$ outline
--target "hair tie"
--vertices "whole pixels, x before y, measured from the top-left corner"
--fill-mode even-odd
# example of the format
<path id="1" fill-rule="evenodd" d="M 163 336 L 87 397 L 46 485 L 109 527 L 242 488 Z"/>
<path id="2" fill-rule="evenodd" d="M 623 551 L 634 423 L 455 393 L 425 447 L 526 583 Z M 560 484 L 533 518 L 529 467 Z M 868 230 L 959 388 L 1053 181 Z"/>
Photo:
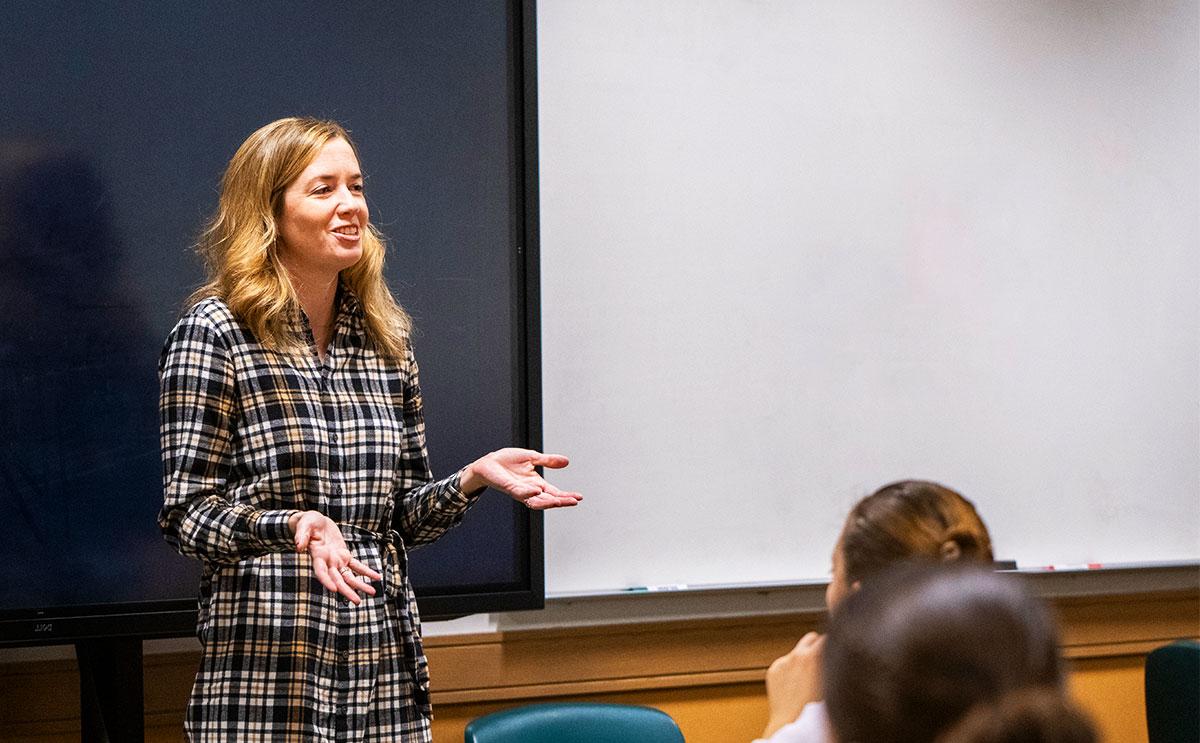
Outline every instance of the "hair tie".
<path id="1" fill-rule="evenodd" d="M 944 561 L 954 561 L 961 558 L 963 552 L 961 547 L 955 539 L 951 538 L 943 542 L 940 547 L 939 552 L 940 558 Z"/>

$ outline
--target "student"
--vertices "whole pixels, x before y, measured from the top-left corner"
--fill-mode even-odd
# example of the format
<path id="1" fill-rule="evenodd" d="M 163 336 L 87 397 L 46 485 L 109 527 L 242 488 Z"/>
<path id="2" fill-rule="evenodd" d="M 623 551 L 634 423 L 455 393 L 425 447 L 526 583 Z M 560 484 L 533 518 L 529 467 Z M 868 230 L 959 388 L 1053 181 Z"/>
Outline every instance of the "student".
<path id="1" fill-rule="evenodd" d="M 972 503 L 953 490 L 933 482 L 909 480 L 888 484 L 857 503 L 849 514 L 832 555 L 832 577 L 826 593 L 826 604 L 832 614 L 843 600 L 874 575 L 904 560 L 923 559 L 934 561 L 967 561 L 990 564 L 993 559 L 990 536 Z M 766 681 L 770 712 L 762 739 L 777 743 L 796 743 L 829 740 L 829 728 L 821 698 L 821 654 L 824 638 L 812 631 L 803 637 L 791 652 L 774 661 L 768 670 Z"/>
<path id="2" fill-rule="evenodd" d="M 824 646 L 824 691 L 834 740 L 895 743 L 1096 743 L 1096 734 L 1087 718 L 1065 697 L 1057 629 L 1044 604 L 1032 595 L 1019 579 L 975 565 L 939 565 L 911 563 L 894 568 L 878 576 L 839 607 Z"/>

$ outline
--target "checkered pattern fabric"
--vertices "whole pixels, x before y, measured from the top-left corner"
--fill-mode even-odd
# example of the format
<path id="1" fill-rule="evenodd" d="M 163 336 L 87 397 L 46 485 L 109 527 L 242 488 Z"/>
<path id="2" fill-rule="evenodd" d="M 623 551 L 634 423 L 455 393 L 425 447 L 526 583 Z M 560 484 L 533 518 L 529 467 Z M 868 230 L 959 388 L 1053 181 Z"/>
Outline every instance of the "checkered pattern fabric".
<path id="1" fill-rule="evenodd" d="M 410 352 L 402 364 L 381 359 L 368 340 L 359 303 L 348 290 L 340 291 L 335 335 L 323 363 L 314 353 L 295 355 L 265 349 L 218 298 L 202 300 L 185 313 L 168 338 L 160 363 L 160 416 L 165 492 L 159 523 L 167 541 L 181 553 L 202 561 L 198 632 L 204 650 L 185 718 L 186 735 L 197 741 L 430 741 L 428 679 L 415 600 L 408 580 L 405 548 L 430 542 L 459 521 L 476 496 L 462 493 L 459 474 L 434 482 L 428 465 L 416 363 Z M 354 555 L 384 575 L 382 589 L 356 606 L 324 588 L 313 576 L 309 556 L 297 553 L 286 522 L 298 510 L 319 510 L 338 523 Z M 295 328 L 313 338 L 301 313 L 295 314 Z"/>

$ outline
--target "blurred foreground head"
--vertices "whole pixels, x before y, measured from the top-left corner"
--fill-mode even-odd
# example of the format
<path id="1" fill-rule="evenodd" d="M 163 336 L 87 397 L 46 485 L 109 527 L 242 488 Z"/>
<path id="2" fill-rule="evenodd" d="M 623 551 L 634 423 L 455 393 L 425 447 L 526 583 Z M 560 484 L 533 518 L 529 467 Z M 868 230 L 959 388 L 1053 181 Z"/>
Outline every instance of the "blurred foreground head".
<path id="1" fill-rule="evenodd" d="M 843 602 L 833 620 L 824 651 L 824 685 L 829 716 L 838 740 L 845 743 L 1095 743 L 1096 737 L 1089 722 L 1064 695 L 1056 625 L 1043 602 L 1029 593 L 1017 577 L 998 574 L 976 565 L 903 564 L 879 574 Z"/>

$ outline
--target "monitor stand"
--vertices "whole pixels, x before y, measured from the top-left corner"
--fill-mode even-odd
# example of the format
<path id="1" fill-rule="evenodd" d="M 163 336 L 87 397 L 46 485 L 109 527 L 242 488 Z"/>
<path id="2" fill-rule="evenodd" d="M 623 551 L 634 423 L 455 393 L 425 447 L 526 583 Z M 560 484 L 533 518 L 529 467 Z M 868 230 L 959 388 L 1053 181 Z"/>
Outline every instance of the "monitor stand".
<path id="1" fill-rule="evenodd" d="M 76 641 L 75 646 L 80 675 L 81 743 L 144 742 L 143 651 L 141 638 L 117 637 Z"/>

